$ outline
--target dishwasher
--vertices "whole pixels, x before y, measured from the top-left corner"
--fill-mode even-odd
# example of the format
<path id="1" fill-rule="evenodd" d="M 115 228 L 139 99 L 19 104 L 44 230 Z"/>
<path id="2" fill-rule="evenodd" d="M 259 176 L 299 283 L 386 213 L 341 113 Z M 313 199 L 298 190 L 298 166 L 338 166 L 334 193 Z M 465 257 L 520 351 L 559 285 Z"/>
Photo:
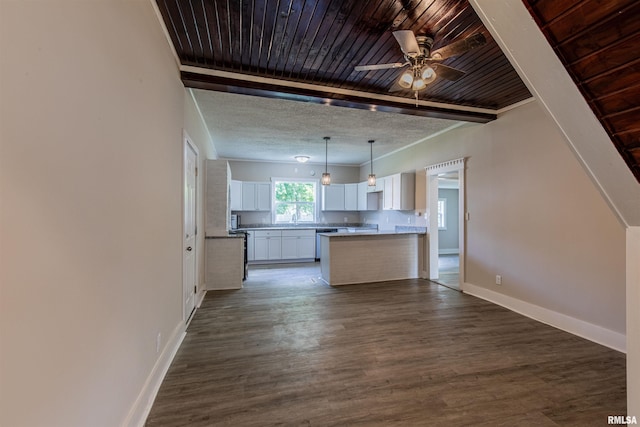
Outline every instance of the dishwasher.
<path id="1" fill-rule="evenodd" d="M 320 244 L 321 240 L 320 233 L 331 233 L 338 232 L 338 228 L 320 228 L 316 229 L 316 261 L 319 261 L 321 256 L 321 246 Z"/>

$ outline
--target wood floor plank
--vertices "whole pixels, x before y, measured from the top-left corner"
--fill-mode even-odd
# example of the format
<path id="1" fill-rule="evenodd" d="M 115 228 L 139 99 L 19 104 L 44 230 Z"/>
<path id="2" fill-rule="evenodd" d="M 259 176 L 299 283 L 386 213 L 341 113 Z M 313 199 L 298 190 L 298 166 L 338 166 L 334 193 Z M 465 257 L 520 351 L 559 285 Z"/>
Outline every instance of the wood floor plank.
<path id="1" fill-rule="evenodd" d="M 147 421 L 147 426 L 257 426 L 282 425 L 339 426 L 349 425 L 384 426 L 390 425 L 583 426 L 606 425 L 608 415 L 626 414 L 625 355 L 509 311 L 501 307 L 424 280 L 419 279 L 332 288 L 315 279 L 320 275 L 317 264 L 306 264 L 295 267 L 253 268 L 242 290 L 209 292 L 191 323 L 186 336 L 163 383 Z"/>

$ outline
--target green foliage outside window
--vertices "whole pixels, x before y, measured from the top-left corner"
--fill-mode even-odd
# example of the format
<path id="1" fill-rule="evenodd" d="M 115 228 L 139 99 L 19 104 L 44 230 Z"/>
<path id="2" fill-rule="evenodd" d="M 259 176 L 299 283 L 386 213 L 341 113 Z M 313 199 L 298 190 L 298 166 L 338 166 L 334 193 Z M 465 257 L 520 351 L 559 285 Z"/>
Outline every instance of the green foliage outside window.
<path id="1" fill-rule="evenodd" d="M 297 182 L 277 181 L 275 184 L 275 198 L 276 222 L 315 222 L 315 210 L 316 186 L 315 182 Z"/>

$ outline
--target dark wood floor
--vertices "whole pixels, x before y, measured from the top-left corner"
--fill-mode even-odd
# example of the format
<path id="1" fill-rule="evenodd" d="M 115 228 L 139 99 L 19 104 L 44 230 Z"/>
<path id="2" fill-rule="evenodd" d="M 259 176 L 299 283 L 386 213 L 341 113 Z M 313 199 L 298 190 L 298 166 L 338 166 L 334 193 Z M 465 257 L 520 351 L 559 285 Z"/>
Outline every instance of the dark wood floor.
<path id="1" fill-rule="evenodd" d="M 557 426 L 607 426 L 607 415 L 625 415 L 625 355 L 519 315 L 495 305 L 421 279 L 331 288 L 314 279 L 320 273 L 314 265 L 294 270 L 285 276 L 280 268 L 252 270 L 243 290 L 210 292 L 193 319 L 185 339 L 165 379 L 147 421 L 147 426 L 259 426 L 280 425 L 343 426 L 347 425 L 380 426 L 392 425 Z"/>

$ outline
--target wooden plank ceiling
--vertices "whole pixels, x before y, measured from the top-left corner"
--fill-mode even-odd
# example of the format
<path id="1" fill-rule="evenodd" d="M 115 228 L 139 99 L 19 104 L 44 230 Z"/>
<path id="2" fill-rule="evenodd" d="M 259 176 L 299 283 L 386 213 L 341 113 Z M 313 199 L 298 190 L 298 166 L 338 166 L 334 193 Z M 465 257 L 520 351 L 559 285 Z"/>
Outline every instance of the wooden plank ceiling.
<path id="1" fill-rule="evenodd" d="M 371 98 L 367 94 L 390 95 L 388 91 L 402 72 L 397 69 L 355 73 L 354 66 L 362 64 L 404 62 L 402 52 L 392 33 L 396 30 L 411 30 L 415 33 L 434 36 L 433 50 L 480 31 L 488 41 L 485 45 L 455 57 L 446 59 L 441 63 L 467 72 L 462 78 L 454 82 L 439 78 L 420 93 L 420 99 L 455 105 L 497 110 L 529 98 L 530 93 L 466 0 L 160 0 L 156 0 L 182 65 L 229 72 L 244 76 L 265 77 L 283 82 L 283 86 L 183 71 L 182 75 L 185 86 L 281 97 L 283 92 L 298 95 L 307 101 L 332 99 L 360 108 L 372 105 L 382 107 L 403 106 L 397 111 L 412 114 L 426 110 L 440 112 L 440 117 L 446 117 L 452 111 L 408 103 L 396 104 Z M 292 88 L 290 82 L 324 86 L 320 96 L 307 90 Z M 451 118 L 485 121 L 495 118 L 495 114 L 479 114 L 469 113 L 467 117 L 451 116 Z M 414 92 L 404 91 L 392 95 L 413 100 Z"/>
<path id="2" fill-rule="evenodd" d="M 640 183 L 640 2 L 634 0 L 523 0 L 525 4 L 596 115 L 608 133 L 617 149 Z"/>

